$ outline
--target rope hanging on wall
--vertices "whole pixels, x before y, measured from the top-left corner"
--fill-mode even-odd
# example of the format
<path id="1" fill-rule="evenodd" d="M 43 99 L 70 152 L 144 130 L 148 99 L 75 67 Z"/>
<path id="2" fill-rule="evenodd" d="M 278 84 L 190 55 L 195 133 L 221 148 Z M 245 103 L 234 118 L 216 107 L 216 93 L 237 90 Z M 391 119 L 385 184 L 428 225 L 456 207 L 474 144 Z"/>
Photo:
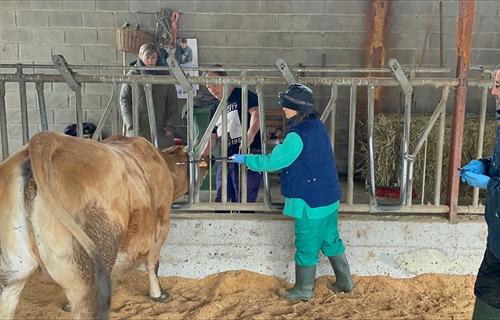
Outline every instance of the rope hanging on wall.
<path id="1" fill-rule="evenodd" d="M 156 22 L 155 43 L 161 48 L 172 48 L 176 46 L 177 34 L 177 29 L 179 18 L 179 13 L 167 8 L 168 9 L 163 9 L 156 14 Z"/>

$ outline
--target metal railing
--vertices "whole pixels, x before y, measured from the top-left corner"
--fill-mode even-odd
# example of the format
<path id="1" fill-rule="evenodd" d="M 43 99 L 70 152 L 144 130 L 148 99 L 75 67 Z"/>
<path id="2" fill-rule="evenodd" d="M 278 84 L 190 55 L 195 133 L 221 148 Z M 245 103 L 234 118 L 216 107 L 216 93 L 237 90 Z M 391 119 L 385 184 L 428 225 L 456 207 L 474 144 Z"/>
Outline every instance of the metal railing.
<path id="1" fill-rule="evenodd" d="M 366 74 L 370 73 L 385 74 L 379 77 L 339 77 L 329 76 L 297 78 L 282 59 L 277 59 L 277 68 L 188 68 L 199 71 L 226 71 L 240 72 L 239 76 L 213 77 L 193 76 L 187 77 L 172 57 L 168 59 L 169 67 L 163 67 L 174 75 L 165 76 L 149 75 L 84 74 L 77 73 L 73 70 L 118 70 L 132 68 L 120 66 L 69 66 L 62 56 L 53 56 L 53 65 L 36 65 L 8 64 L 0 65 L 4 71 L 14 67 L 15 73 L 0 73 L 0 130 L 3 159 L 8 155 L 8 139 L 5 97 L 5 83 L 16 81 L 19 85 L 23 143 L 27 143 L 29 138 L 27 110 L 26 83 L 32 82 L 36 86 L 42 130 L 48 130 L 48 125 L 44 92 L 44 83 L 66 83 L 75 93 L 75 114 L 78 136 L 82 134 L 83 124 L 81 90 L 83 83 L 100 83 L 112 85 L 111 97 L 103 113 L 93 138 L 100 137 L 105 124 L 111 116 L 112 134 L 119 133 L 118 104 L 118 93 L 120 84 L 132 84 L 133 96 L 137 97 L 141 84 L 145 91 L 153 145 L 158 146 L 154 117 L 152 95 L 152 84 L 180 84 L 187 93 L 187 140 L 188 152 L 191 160 L 200 160 L 200 151 L 208 141 L 218 118 L 222 116 L 222 131 L 227 132 L 226 106 L 229 86 L 241 86 L 243 101 L 243 133 L 247 130 L 247 118 L 248 105 L 246 97 L 249 86 L 255 87 L 259 102 L 260 123 L 263 154 L 267 154 L 267 133 L 265 129 L 265 110 L 264 87 L 268 85 L 286 85 L 297 82 L 310 86 L 330 87 L 330 98 L 321 115 L 321 120 L 330 126 L 331 146 L 335 147 L 337 122 L 339 87 L 349 87 L 348 156 L 347 184 L 345 200 L 341 202 L 340 211 L 345 212 L 377 213 L 381 212 L 424 213 L 438 214 L 448 212 L 448 206 L 440 204 L 446 104 L 451 88 L 459 85 L 456 78 L 415 78 L 407 75 L 438 73 L 449 73 L 450 69 L 436 68 L 402 68 L 393 58 L 389 62 L 389 68 L 374 69 L 356 68 L 299 68 L 294 72 Z M 374 144 L 373 133 L 375 113 L 375 91 L 377 87 L 399 87 L 405 96 L 400 177 L 400 202 L 391 205 L 379 204 L 375 192 Z M 269 174 L 265 173 L 263 179 L 264 197 L 262 202 L 250 203 L 246 201 L 246 171 L 242 170 L 242 201 L 238 203 L 227 202 L 227 180 L 222 180 L 222 202 L 201 201 L 198 183 L 199 168 L 195 161 L 190 166 L 190 190 L 187 201 L 175 204 L 174 209 L 201 211 L 214 210 L 242 210 L 269 211 L 280 210 L 283 204 L 272 199 Z M 411 192 L 413 181 L 413 161 L 422 148 L 431 130 L 437 123 L 439 134 L 438 154 L 435 171 L 433 204 L 413 204 Z M 357 197 L 355 188 L 356 108 L 359 87 L 367 87 L 367 115 L 369 155 L 370 160 L 369 199 L 364 201 Z M 414 88 L 428 86 L 441 89 L 441 98 L 417 144 L 410 150 L 409 139 L 411 132 L 411 104 Z M 194 101 L 192 85 L 222 84 L 225 88 L 223 97 L 208 127 L 198 140 L 194 136 Z M 481 87 L 483 91 L 480 116 L 477 156 L 481 156 L 488 87 L 492 87 L 492 79 L 469 79 L 468 86 Z M 478 206 L 478 193 L 476 189 L 471 205 L 460 207 L 460 212 L 471 213 L 481 213 L 483 208 Z M 132 101 L 134 135 L 138 135 L 138 101 Z M 54 64 L 60 74 L 48 74 L 39 71 L 54 68 Z M 156 67 L 132 67 L 139 70 L 163 69 Z M 222 161 L 222 177 L 226 176 L 227 164 Z M 227 145 L 227 135 L 222 135 L 221 146 Z M 22 73 L 27 68 L 38 70 L 32 73 Z M 242 145 L 246 145 L 246 135 L 242 134 Z M 227 156 L 227 150 L 222 147 L 222 157 Z M 247 75 L 255 72 L 259 75 Z"/>

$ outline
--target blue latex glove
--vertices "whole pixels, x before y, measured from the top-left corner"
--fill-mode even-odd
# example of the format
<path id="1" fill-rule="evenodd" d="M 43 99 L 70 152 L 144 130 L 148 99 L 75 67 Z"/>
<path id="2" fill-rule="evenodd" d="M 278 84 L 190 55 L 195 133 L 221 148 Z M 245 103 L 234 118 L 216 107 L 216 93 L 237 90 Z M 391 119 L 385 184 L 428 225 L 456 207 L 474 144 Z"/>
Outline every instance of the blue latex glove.
<path id="1" fill-rule="evenodd" d="M 475 173 L 481 174 L 482 175 L 485 173 L 486 169 L 486 167 L 484 163 L 478 160 L 471 160 L 470 163 L 463 167 L 461 172 L 465 171 L 469 171 Z"/>
<path id="2" fill-rule="evenodd" d="M 239 164 L 245 164 L 245 159 L 247 156 L 248 155 L 238 154 L 234 154 L 233 157 L 233 161 Z"/>
<path id="3" fill-rule="evenodd" d="M 474 187 L 482 188 L 483 189 L 487 189 L 487 186 L 490 179 L 490 177 L 480 174 L 469 171 L 464 171 L 462 177 L 462 181 L 465 182 Z"/>

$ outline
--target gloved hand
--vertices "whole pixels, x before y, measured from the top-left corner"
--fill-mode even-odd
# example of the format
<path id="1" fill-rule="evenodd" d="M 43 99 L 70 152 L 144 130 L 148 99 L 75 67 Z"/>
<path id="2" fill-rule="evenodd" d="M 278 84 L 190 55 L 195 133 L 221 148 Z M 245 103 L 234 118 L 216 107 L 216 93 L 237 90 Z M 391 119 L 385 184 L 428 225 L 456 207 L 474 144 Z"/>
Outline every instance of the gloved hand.
<path id="1" fill-rule="evenodd" d="M 486 169 L 486 168 L 485 164 L 481 161 L 477 160 L 471 160 L 469 164 L 468 164 L 462 168 L 461 173 L 464 171 L 469 171 L 475 173 L 481 174 L 481 175 L 485 173 Z"/>
<path id="2" fill-rule="evenodd" d="M 248 155 L 238 154 L 234 154 L 233 157 L 233 161 L 240 164 L 245 164 L 245 159 L 247 156 Z"/>
<path id="3" fill-rule="evenodd" d="M 469 171 L 464 171 L 462 177 L 462 181 L 465 182 L 474 187 L 482 188 L 483 189 L 487 189 L 487 186 L 490 179 L 490 177 L 480 174 Z"/>

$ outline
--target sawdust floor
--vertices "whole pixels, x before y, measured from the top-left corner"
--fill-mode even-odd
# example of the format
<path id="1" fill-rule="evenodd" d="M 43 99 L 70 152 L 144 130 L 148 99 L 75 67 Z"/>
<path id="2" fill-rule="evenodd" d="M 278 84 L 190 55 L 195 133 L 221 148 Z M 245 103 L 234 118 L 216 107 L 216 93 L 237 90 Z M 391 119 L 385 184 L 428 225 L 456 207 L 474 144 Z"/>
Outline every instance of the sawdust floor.
<path id="1" fill-rule="evenodd" d="M 326 284 L 334 280 L 334 276 L 322 276 L 317 279 L 315 285 L 315 297 L 310 303 L 283 301 L 277 295 L 278 288 L 291 286 L 291 284 L 280 278 L 247 271 L 231 271 L 215 274 L 199 280 L 176 277 L 161 277 L 162 286 L 171 294 L 173 299 L 165 303 L 153 302 L 148 296 L 148 281 L 145 273 L 141 271 L 134 271 L 123 280 L 115 285 L 110 317 L 121 319 L 306 319 L 433 319 L 470 319 L 474 304 L 473 287 L 475 276 L 454 276 L 439 274 L 427 274 L 409 279 L 396 279 L 386 276 L 352 276 L 357 286 L 353 294 L 334 294 L 326 288 Z M 65 301 L 64 293 L 49 277 L 37 272 L 30 280 L 23 291 L 16 315 L 17 319 L 37 319 L 70 318 L 69 314 L 62 311 L 61 307 Z"/>

